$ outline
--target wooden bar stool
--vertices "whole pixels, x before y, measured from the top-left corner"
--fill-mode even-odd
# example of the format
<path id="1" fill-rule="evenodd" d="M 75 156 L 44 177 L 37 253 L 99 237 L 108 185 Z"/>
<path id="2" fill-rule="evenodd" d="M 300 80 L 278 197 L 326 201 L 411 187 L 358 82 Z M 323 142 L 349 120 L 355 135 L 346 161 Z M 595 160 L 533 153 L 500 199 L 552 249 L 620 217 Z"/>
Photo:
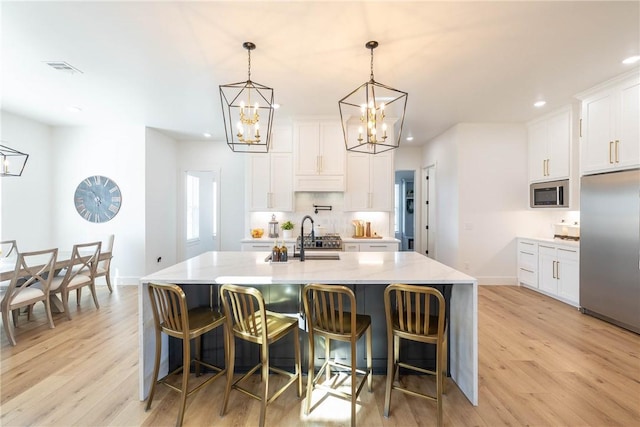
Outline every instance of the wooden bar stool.
<path id="1" fill-rule="evenodd" d="M 223 374 L 226 370 L 201 361 L 201 353 L 202 335 L 220 326 L 224 326 L 225 316 L 207 307 L 199 307 L 188 310 L 184 292 L 179 286 L 171 284 L 158 284 L 150 283 L 148 287 L 154 320 L 155 330 L 155 357 L 153 373 L 153 380 L 145 410 L 149 410 L 153 399 L 157 383 L 162 383 L 181 394 L 180 408 L 176 422 L 176 426 L 182 426 L 187 396 L 188 397 Z M 182 339 L 183 351 L 183 364 L 161 379 L 157 379 L 159 370 L 161 351 L 161 332 L 176 338 Z M 212 370 L 216 373 L 191 390 L 188 387 L 191 362 L 194 362 L 195 375 L 199 376 L 202 365 Z M 169 382 L 169 378 L 182 370 L 182 378 L 181 387 L 177 387 Z M 192 360 L 190 341 L 195 338 L 195 356 Z M 225 334 L 225 356 L 227 353 L 227 342 Z"/>
<path id="2" fill-rule="evenodd" d="M 266 310 L 262 293 L 256 288 L 225 284 L 221 287 L 220 292 L 227 322 L 226 332 L 229 345 L 229 350 L 227 354 L 227 384 L 225 389 L 224 400 L 220 415 L 225 415 L 231 387 L 261 402 L 261 410 L 259 424 L 262 427 L 265 423 L 266 407 L 285 391 L 292 383 L 297 382 L 297 394 L 299 398 L 302 393 L 302 380 L 300 370 L 300 348 L 299 343 L 298 320 L 284 315 Z M 292 331 L 294 335 L 295 374 L 269 365 L 269 345 L 281 339 Z M 260 345 L 260 362 L 240 378 L 233 383 L 235 355 L 235 337 L 240 339 Z M 258 395 L 241 386 L 240 383 L 258 370 L 261 367 L 262 394 Z M 269 397 L 269 370 L 289 378 L 288 382 Z"/>
<path id="3" fill-rule="evenodd" d="M 356 426 L 356 400 L 367 379 L 368 391 L 372 392 L 372 345 L 371 316 L 356 314 L 356 302 L 355 295 L 351 289 L 345 286 L 334 285 L 311 284 L 304 287 L 303 294 L 303 301 L 307 325 L 309 341 L 309 364 L 305 413 L 310 413 L 312 392 L 314 388 L 322 389 L 333 395 L 349 400 L 351 404 L 351 425 Z M 335 340 L 350 343 L 350 365 L 330 360 L 330 346 L 331 340 Z M 351 392 L 347 393 L 336 389 L 337 381 L 331 381 L 331 367 L 349 371 L 351 381 Z M 315 335 L 323 337 L 325 342 L 325 360 L 317 375 L 314 376 L 315 365 L 314 360 L 315 345 L 314 340 Z M 367 369 L 363 371 L 356 368 L 356 342 L 366 333 L 366 351 Z M 326 378 L 324 383 L 318 383 L 324 371 Z M 358 385 L 357 374 L 364 375 Z"/>
<path id="4" fill-rule="evenodd" d="M 385 417 L 389 417 L 391 390 L 397 390 L 412 395 L 435 401 L 437 405 L 437 417 L 439 426 L 443 425 L 442 412 L 442 394 L 444 390 L 444 378 L 446 371 L 445 299 L 437 289 L 429 287 L 400 284 L 391 284 L 385 289 L 384 298 L 387 328 L 388 363 L 386 385 L 384 412 Z M 401 339 L 436 345 L 436 367 L 434 371 L 410 365 L 399 360 Z M 395 382 L 400 367 L 425 374 L 436 375 L 436 396 L 422 393 L 403 387 L 399 382 Z M 434 305 L 437 309 L 432 312 Z"/>

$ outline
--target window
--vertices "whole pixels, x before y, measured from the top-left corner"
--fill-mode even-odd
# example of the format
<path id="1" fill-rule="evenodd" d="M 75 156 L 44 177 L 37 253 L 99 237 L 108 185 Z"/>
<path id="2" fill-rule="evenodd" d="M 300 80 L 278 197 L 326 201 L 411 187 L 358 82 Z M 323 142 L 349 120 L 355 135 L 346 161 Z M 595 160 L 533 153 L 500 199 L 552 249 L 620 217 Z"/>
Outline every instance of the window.
<path id="1" fill-rule="evenodd" d="M 200 182 L 199 177 L 187 174 L 186 207 L 187 240 L 199 239 L 200 211 L 200 199 L 199 195 L 200 189 Z"/>

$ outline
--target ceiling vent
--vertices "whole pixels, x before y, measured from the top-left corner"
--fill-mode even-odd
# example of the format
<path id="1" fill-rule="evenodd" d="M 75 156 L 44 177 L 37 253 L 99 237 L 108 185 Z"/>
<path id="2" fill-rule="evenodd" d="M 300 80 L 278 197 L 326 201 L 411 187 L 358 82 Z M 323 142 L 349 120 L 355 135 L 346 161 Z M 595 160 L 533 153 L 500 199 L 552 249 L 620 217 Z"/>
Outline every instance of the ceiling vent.
<path id="1" fill-rule="evenodd" d="M 82 74 L 82 71 L 63 61 L 47 61 L 46 64 L 56 70 L 71 74 L 79 73 Z"/>

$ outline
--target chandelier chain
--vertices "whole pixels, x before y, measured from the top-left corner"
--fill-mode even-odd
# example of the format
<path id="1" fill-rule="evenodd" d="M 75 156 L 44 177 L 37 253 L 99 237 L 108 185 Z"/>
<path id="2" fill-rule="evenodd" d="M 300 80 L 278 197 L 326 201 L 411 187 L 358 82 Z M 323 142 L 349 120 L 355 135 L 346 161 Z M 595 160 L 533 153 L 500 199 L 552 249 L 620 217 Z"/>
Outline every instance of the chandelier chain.
<path id="1" fill-rule="evenodd" d="M 370 80 L 373 81 L 374 81 L 373 63 L 374 62 L 373 57 L 373 51 L 374 51 L 373 47 L 369 50 L 371 50 L 371 69 Z"/>
<path id="2" fill-rule="evenodd" d="M 251 81 L 251 49 L 248 49 L 248 80 Z"/>

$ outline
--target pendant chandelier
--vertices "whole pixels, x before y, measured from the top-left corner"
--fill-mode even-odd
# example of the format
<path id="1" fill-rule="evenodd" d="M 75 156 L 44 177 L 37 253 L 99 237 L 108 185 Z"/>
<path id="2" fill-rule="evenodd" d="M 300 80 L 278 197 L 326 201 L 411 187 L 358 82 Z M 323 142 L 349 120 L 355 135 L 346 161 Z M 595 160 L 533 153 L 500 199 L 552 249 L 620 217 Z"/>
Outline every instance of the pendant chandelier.
<path id="1" fill-rule="evenodd" d="M 269 150 L 274 109 L 274 90 L 251 80 L 251 51 L 257 47 L 253 42 L 246 42 L 242 45 L 248 52 L 248 81 L 223 85 L 219 85 L 227 144 L 233 152 L 265 153 Z"/>
<path id="2" fill-rule="evenodd" d="M 373 70 L 373 51 L 378 45 L 378 41 L 369 41 L 364 46 L 371 51 L 371 67 L 370 80 L 361 85 L 339 101 L 339 107 L 346 148 L 349 151 L 375 154 L 394 149 L 399 147 L 406 109 L 408 93 L 390 87 L 375 81 Z M 398 133 L 392 137 L 387 136 L 394 133 L 388 128 L 393 126 L 398 123 Z"/>
<path id="3" fill-rule="evenodd" d="M 27 161 L 29 155 L 16 150 L 4 145 L 0 145 L 0 177 L 11 176 L 21 176 Z M 6 141 L 0 141 L 4 143 Z"/>

